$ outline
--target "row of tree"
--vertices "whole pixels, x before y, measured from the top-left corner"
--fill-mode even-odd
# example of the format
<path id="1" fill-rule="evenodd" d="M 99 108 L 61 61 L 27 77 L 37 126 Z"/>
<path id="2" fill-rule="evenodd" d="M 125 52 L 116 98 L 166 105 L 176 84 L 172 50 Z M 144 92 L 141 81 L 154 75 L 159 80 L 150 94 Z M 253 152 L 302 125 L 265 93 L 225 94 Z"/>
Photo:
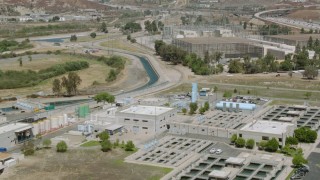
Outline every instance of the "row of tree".
<path id="1" fill-rule="evenodd" d="M 145 28 L 146 31 L 150 34 L 154 34 L 158 32 L 158 31 L 162 31 L 164 26 L 164 25 L 161 21 L 157 21 L 155 20 L 151 22 L 148 20 L 144 22 Z"/>
<path id="2" fill-rule="evenodd" d="M 188 66 L 195 74 L 200 75 L 206 75 L 219 73 L 223 72 L 223 66 L 219 63 L 222 57 L 222 53 L 218 52 L 211 55 L 207 52 L 205 54 L 204 60 L 199 57 L 194 53 L 189 53 L 173 45 L 168 45 L 161 40 L 156 40 L 155 43 L 155 50 L 157 55 L 161 55 L 159 56 L 165 61 L 171 62 L 173 64 L 181 64 L 185 66 Z"/>
<path id="3" fill-rule="evenodd" d="M 112 144 L 110 140 L 109 139 L 109 135 L 108 133 L 104 131 L 98 135 L 100 140 L 101 149 L 103 152 L 107 152 L 111 150 L 112 150 L 112 148 L 120 147 L 124 149 L 126 150 L 124 151 L 135 151 L 136 148 L 133 142 L 131 141 L 127 141 L 127 143 L 124 143 L 124 141 L 120 144 L 118 139 Z"/>
<path id="4" fill-rule="evenodd" d="M 241 148 L 245 147 L 249 149 L 253 149 L 255 145 L 255 141 L 252 139 L 245 140 L 245 139 L 241 137 L 237 137 L 236 133 L 235 135 L 234 133 L 231 138 L 230 137 L 231 142 L 235 144 L 236 147 Z"/>

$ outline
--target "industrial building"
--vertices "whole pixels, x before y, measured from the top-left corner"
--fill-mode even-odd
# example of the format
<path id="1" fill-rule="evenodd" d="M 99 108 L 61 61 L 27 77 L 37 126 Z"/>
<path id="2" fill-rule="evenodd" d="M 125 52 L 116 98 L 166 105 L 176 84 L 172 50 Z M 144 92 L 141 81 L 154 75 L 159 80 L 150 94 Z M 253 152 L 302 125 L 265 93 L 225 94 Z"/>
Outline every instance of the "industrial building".
<path id="1" fill-rule="evenodd" d="M 29 139 L 31 139 L 34 135 L 32 132 L 32 128 L 34 127 L 30 124 L 24 123 L 14 123 L 10 124 L 0 127 L 0 147 L 3 148 L 10 149 L 16 145 L 24 142 Z"/>
<path id="2" fill-rule="evenodd" d="M 241 58 L 246 56 L 255 57 L 262 57 L 264 54 L 264 49 L 262 46 L 255 43 L 251 40 L 234 37 L 199 37 L 197 38 L 189 38 L 173 39 L 172 44 L 183 49 L 184 50 L 190 53 L 195 53 L 201 57 L 204 57 L 204 53 L 208 51 L 210 55 L 216 52 L 222 52 L 224 58 Z"/>
<path id="3" fill-rule="evenodd" d="M 166 130 L 167 129 L 166 125 L 172 118 L 176 116 L 177 111 L 175 109 L 166 107 L 153 106 L 149 106 L 135 105 L 137 106 L 132 106 L 126 109 L 116 112 L 116 116 L 119 124 L 124 125 L 127 130 L 136 133 L 142 132 L 147 133 L 160 133 Z"/>
<path id="4" fill-rule="evenodd" d="M 284 44 L 294 46 L 296 46 L 298 43 L 301 47 L 306 46 L 307 46 L 307 43 L 310 37 L 312 37 L 313 40 L 319 39 L 320 41 L 320 34 L 296 34 L 294 35 L 270 35 L 264 36 L 264 40 L 267 41 Z"/>
<path id="5" fill-rule="evenodd" d="M 296 127 L 294 124 L 290 123 L 277 122 L 273 121 L 267 121 L 259 120 L 257 121 L 251 121 L 253 122 L 247 124 L 242 128 L 238 131 L 238 136 L 243 138 L 246 139 L 254 139 L 256 143 L 257 142 L 264 140 L 268 141 L 274 138 L 278 141 L 280 145 L 284 146 L 286 138 L 290 136 L 293 136 L 294 130 Z"/>

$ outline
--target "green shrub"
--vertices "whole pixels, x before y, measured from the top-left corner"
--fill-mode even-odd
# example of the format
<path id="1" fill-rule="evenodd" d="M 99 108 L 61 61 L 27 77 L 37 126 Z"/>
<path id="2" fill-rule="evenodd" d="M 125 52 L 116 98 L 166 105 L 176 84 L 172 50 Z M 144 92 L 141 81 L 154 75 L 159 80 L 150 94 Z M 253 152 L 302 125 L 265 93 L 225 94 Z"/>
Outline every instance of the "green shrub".
<path id="1" fill-rule="evenodd" d="M 248 139 L 246 142 L 246 148 L 251 149 L 253 149 L 255 144 L 255 141 L 252 139 Z"/>
<path id="2" fill-rule="evenodd" d="M 237 138 L 237 140 L 235 142 L 236 147 L 241 148 L 243 148 L 245 145 L 245 140 L 241 137 Z"/>
<path id="3" fill-rule="evenodd" d="M 68 147 L 65 141 L 60 141 L 56 146 L 57 153 L 58 152 L 66 152 L 68 148 Z"/>

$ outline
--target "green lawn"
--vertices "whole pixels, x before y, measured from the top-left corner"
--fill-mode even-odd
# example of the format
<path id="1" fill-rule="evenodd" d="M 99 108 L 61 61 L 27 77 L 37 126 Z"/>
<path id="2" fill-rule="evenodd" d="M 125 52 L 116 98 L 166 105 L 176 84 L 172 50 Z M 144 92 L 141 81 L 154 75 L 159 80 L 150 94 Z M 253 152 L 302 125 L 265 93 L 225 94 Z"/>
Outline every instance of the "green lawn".
<path id="1" fill-rule="evenodd" d="M 79 146 L 83 147 L 88 147 L 99 146 L 100 144 L 100 142 L 96 141 L 89 141 L 85 143 Z"/>

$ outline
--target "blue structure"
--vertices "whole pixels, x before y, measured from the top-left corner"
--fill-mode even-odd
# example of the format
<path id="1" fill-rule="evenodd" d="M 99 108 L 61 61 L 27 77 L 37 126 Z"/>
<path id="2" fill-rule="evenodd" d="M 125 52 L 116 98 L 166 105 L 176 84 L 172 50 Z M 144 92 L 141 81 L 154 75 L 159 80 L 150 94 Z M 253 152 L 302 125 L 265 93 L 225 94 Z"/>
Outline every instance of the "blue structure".
<path id="1" fill-rule="evenodd" d="M 192 95 L 191 100 L 192 104 L 193 103 L 197 101 L 198 91 L 198 84 L 196 83 L 192 83 L 192 92 L 191 97 Z"/>
<path id="2" fill-rule="evenodd" d="M 89 124 L 79 124 L 78 127 L 78 131 L 86 133 L 92 133 L 94 129 L 93 125 Z"/>
<path id="3" fill-rule="evenodd" d="M 223 109 L 224 107 L 224 103 L 226 104 L 225 107 L 225 108 L 229 109 L 230 108 L 234 108 L 234 110 L 237 106 L 238 103 L 239 109 L 240 110 L 252 110 L 252 111 L 256 109 L 256 105 L 254 104 L 246 103 L 230 102 L 225 101 L 221 101 L 217 103 L 216 104 L 216 108 L 219 109 Z"/>

